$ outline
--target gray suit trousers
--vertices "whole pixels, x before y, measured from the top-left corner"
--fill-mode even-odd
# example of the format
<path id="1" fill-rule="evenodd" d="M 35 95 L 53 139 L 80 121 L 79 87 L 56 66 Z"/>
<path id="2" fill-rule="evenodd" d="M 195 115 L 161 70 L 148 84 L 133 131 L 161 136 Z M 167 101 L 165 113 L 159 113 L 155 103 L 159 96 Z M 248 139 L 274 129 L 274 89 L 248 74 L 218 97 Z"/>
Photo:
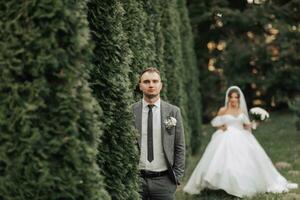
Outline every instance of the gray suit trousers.
<path id="1" fill-rule="evenodd" d="M 175 183 L 170 179 L 168 175 L 163 176 L 151 178 L 144 178 L 140 177 L 140 195 L 142 200 L 174 200 L 175 198 L 175 192 L 177 187 Z"/>

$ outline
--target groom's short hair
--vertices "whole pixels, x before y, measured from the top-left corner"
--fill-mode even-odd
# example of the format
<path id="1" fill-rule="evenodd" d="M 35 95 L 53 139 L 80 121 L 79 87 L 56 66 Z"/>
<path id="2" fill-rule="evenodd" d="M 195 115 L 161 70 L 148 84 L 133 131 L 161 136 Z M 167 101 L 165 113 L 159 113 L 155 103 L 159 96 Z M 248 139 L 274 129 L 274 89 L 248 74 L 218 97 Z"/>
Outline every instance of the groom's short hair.
<path id="1" fill-rule="evenodd" d="M 139 84 L 141 82 L 141 78 L 144 73 L 149 72 L 153 73 L 154 72 L 158 74 L 160 77 L 160 72 L 157 68 L 153 67 L 149 67 L 145 69 L 144 69 L 140 75 L 139 78 Z"/>

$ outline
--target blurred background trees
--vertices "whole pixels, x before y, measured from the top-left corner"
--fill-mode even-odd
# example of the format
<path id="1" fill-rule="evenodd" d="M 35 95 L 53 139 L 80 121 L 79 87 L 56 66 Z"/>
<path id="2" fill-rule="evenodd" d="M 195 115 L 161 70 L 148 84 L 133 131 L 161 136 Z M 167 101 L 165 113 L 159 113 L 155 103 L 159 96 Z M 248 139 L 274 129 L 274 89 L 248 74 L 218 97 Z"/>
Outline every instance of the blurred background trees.
<path id="1" fill-rule="evenodd" d="M 221 1 L 216 0 L 210 1 L 197 1 L 189 0 L 188 5 L 190 12 L 191 21 L 195 38 L 195 49 L 200 70 L 200 81 L 201 91 L 211 91 L 209 92 L 202 92 L 203 110 L 203 115 L 204 121 L 210 120 L 217 110 L 217 107 L 223 104 L 223 94 L 227 87 L 231 85 L 239 85 L 245 93 L 249 107 L 254 106 L 262 106 L 271 109 L 279 109 L 288 106 L 288 102 L 294 100 L 299 93 L 300 87 L 299 81 L 300 77 L 299 56 L 296 49 L 299 49 L 299 27 L 299 18 L 300 1 L 296 0 L 284 1 L 269 1 L 255 0 L 233 1 L 235 0 Z"/>

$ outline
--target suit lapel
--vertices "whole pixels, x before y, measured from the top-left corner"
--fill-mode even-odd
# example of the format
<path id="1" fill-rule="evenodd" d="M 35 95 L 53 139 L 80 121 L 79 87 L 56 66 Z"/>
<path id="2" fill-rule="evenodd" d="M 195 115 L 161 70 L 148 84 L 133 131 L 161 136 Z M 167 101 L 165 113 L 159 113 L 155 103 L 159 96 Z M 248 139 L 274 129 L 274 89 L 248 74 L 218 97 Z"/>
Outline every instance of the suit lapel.
<path id="1" fill-rule="evenodd" d="M 162 99 L 161 102 L 161 131 L 162 143 L 164 147 L 164 136 L 166 131 L 164 123 L 164 121 L 167 117 L 168 114 L 166 104 Z"/>
<path id="2" fill-rule="evenodd" d="M 161 100 L 161 134 L 163 149 L 164 154 L 167 162 L 168 168 L 169 169 L 173 168 L 172 167 L 171 163 L 170 165 L 170 160 L 168 156 L 172 150 L 173 149 L 168 142 L 169 142 L 167 135 L 168 136 L 167 130 L 165 126 L 164 122 L 170 114 L 170 108 L 167 103 Z M 173 173 L 173 172 L 174 171 L 170 172 Z M 171 151 L 170 149 L 171 147 Z"/>

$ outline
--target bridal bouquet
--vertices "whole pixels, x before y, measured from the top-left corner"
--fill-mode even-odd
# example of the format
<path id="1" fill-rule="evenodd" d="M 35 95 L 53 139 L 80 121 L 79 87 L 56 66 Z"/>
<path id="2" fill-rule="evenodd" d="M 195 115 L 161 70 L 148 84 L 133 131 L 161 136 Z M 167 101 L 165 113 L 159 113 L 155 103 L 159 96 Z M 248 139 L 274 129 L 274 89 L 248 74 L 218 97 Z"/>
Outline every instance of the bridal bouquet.
<path id="1" fill-rule="evenodd" d="M 257 122 L 255 121 L 264 121 L 268 119 L 269 117 L 269 113 L 265 110 L 262 108 L 258 107 L 254 107 L 250 109 L 251 118 L 253 119 L 252 128 L 255 129 L 257 128 Z"/>

